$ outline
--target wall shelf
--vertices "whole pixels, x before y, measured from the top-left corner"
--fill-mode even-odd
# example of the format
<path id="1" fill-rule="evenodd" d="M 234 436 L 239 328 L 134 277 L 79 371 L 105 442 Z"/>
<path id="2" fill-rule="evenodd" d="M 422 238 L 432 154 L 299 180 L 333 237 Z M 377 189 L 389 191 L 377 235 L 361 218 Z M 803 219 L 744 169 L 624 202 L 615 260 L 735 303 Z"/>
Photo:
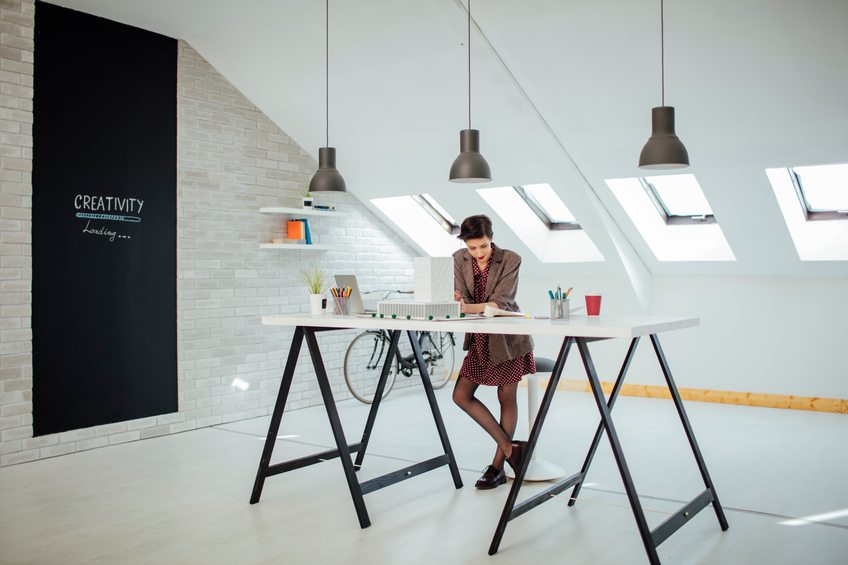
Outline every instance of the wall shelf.
<path id="1" fill-rule="evenodd" d="M 260 210 L 261 213 L 290 215 L 294 216 L 333 217 L 343 217 L 347 215 L 345 212 L 316 210 L 309 208 L 272 207 L 261 207 Z"/>
<path id="2" fill-rule="evenodd" d="M 308 244 L 286 243 L 260 243 L 260 249 L 292 250 L 307 251 L 315 251 L 328 250 L 332 247 L 327 244 Z"/>
<path id="3" fill-rule="evenodd" d="M 316 210 L 312 208 L 272 207 L 260 207 L 259 212 L 267 214 L 285 215 L 293 218 L 304 217 L 309 217 L 314 218 L 321 217 L 336 218 L 348 216 L 343 212 Z M 260 249 L 286 250 L 315 251 L 329 250 L 334 246 L 324 243 L 315 243 L 311 244 L 299 243 L 260 243 Z"/>

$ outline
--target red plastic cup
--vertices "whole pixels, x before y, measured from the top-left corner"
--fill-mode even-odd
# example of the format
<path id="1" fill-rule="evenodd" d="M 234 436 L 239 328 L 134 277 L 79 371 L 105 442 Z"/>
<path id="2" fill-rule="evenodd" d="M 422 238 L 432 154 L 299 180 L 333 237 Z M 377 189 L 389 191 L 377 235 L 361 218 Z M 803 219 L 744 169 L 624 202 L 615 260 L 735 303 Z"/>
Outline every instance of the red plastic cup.
<path id="1" fill-rule="evenodd" d="M 601 293 L 588 293 L 585 295 L 585 299 L 587 314 L 587 316 L 600 316 L 600 310 L 602 297 Z"/>

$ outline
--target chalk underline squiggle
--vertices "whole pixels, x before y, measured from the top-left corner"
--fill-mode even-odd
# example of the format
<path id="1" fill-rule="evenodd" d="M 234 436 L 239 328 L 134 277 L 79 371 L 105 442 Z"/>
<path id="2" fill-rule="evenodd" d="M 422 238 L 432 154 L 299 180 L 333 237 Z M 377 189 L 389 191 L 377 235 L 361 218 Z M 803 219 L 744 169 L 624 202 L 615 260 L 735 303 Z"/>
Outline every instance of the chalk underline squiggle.
<path id="1" fill-rule="evenodd" d="M 142 218 L 135 216 L 89 213 L 77 212 L 75 217 L 79 218 L 101 220 L 107 220 L 140 223 Z"/>

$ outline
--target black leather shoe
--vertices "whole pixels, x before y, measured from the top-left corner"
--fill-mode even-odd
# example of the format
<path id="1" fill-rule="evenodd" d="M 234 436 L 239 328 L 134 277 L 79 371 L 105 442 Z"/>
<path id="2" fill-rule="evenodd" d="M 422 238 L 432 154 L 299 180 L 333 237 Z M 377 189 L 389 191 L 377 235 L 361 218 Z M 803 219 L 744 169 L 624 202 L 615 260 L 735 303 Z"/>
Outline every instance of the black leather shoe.
<path id="1" fill-rule="evenodd" d="M 510 456 L 506 460 L 510 465 L 513 471 L 517 474 L 525 459 L 527 443 L 526 441 L 512 441 L 512 451 Z"/>
<path id="2" fill-rule="evenodd" d="M 492 489 L 502 484 L 506 483 L 507 479 L 503 469 L 497 469 L 490 465 L 485 470 L 483 474 L 475 484 L 475 488 L 484 490 L 487 489 Z"/>

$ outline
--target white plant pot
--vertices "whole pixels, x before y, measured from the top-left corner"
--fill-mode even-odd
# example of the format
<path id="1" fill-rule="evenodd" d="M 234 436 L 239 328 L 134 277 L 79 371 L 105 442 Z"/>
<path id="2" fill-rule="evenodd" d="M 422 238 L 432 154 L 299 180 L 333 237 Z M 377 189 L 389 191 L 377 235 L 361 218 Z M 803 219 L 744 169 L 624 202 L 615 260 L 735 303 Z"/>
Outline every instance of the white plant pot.
<path id="1" fill-rule="evenodd" d="M 311 314 L 316 315 L 323 314 L 322 303 L 323 296 L 320 294 L 309 294 Z"/>

